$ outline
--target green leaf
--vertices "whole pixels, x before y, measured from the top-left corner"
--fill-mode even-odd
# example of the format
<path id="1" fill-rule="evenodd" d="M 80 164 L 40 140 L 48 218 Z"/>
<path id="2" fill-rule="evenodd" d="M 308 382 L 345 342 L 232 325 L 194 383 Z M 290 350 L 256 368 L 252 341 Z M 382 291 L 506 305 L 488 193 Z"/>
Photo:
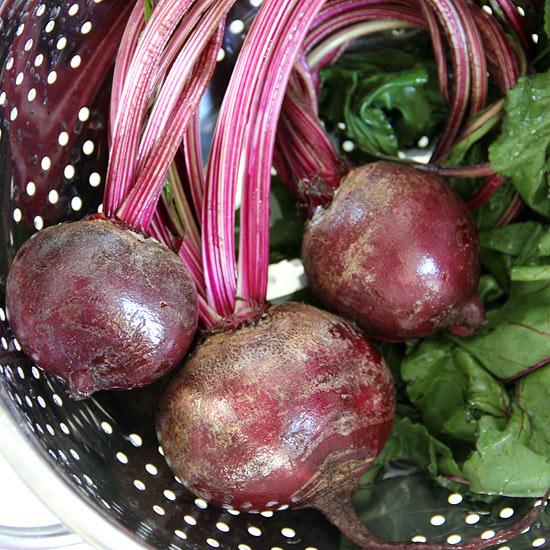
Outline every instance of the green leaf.
<path id="1" fill-rule="evenodd" d="M 456 463 L 450 448 L 431 434 L 424 425 L 414 422 L 405 416 L 397 416 L 395 420 L 391 435 L 381 453 L 373 465 L 362 478 L 360 485 L 365 485 L 373 481 L 382 467 L 392 461 L 408 461 L 418 466 L 441 485 L 453 490 L 459 490 L 459 484 L 451 479 L 463 477 L 463 473 L 460 467 Z"/>
<path id="2" fill-rule="evenodd" d="M 345 136 L 355 141 L 360 149 L 371 155 L 387 158 L 395 158 L 399 150 L 414 147 L 422 136 L 432 134 L 437 127 L 443 123 L 447 110 L 440 93 L 436 70 L 433 60 L 424 60 L 399 50 L 344 54 L 334 66 L 328 67 L 322 71 L 323 85 L 320 98 L 320 111 L 322 118 L 331 121 L 334 126 L 345 122 Z"/>
<path id="3" fill-rule="evenodd" d="M 507 93 L 504 107 L 505 111 L 501 136 L 489 147 L 489 160 L 496 171 L 512 179 L 513 184 L 524 201 L 534 210 L 545 217 L 550 218 L 549 156 L 550 152 L 550 72 L 521 77 L 515 87 Z"/>
<path id="4" fill-rule="evenodd" d="M 485 415 L 480 421 L 480 434 L 476 446 L 476 450 L 464 464 L 463 468 L 470 482 L 471 490 L 482 493 L 497 494 L 518 497 L 535 497 L 542 496 L 550 486 L 550 460 L 547 449 L 543 455 L 532 448 L 530 442 L 534 436 L 535 430 L 528 414 L 515 404 L 510 419 L 504 428 L 498 425 L 494 418 Z"/>
<path id="5" fill-rule="evenodd" d="M 506 392 L 502 384 L 480 365 L 473 356 L 441 337 L 434 337 L 423 341 L 416 352 L 406 357 L 402 364 L 402 375 L 407 384 L 407 389 L 411 400 L 420 410 L 423 423 L 432 435 L 467 443 L 475 442 L 478 431 L 478 420 L 482 414 L 488 414 L 501 421 L 505 419 L 509 402 Z"/>
<path id="6" fill-rule="evenodd" d="M 539 437 L 531 439 L 530 446 L 538 453 L 547 455 L 550 447 L 550 364 L 539 368 L 525 376 L 519 381 L 517 391 L 517 400 L 520 407 L 529 415 L 534 431 Z"/>
<path id="7" fill-rule="evenodd" d="M 495 376 L 502 379 L 510 379 L 519 376 L 550 356 L 550 281 L 536 283 L 530 282 L 517 282 L 512 284 L 509 298 L 503 306 L 495 310 L 487 312 L 487 322 L 478 335 L 468 338 L 448 337 L 470 353 L 490 372 Z"/>

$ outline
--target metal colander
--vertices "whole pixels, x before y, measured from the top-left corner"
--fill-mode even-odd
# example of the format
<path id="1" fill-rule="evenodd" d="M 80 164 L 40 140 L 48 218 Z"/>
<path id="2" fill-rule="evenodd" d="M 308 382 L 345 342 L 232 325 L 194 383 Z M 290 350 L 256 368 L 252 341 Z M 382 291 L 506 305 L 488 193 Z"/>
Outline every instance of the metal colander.
<path id="1" fill-rule="evenodd" d="M 100 393 L 87 400 L 75 401 L 66 395 L 63 384 L 36 367 L 22 352 L 10 331 L 3 306 L 0 310 L 0 449 L 23 479 L 70 530 L 97 548 L 183 550 L 216 548 L 246 550 L 252 549 L 329 550 L 341 547 L 340 533 L 317 512 L 309 509 L 248 514 L 214 507 L 188 493 L 165 464 L 154 430 L 153 409 L 163 382 L 136 391 Z M 76 219 L 99 209 L 107 160 L 107 120 L 111 70 L 116 48 L 130 5 L 119 0 L 0 0 L 0 197 L 1 221 L 0 268 L 3 283 L 16 250 L 33 232 L 63 220 Z M 404 467 L 393 467 L 376 487 L 361 489 L 370 503 L 364 519 L 376 533 L 391 539 L 457 542 L 469 536 L 491 537 L 491 533 L 526 511 L 531 501 L 502 499 L 488 504 L 470 502 L 431 484 L 424 475 Z M 204 131 L 208 133 L 226 74 L 244 32 L 258 2 L 240 2 L 231 12 L 224 45 L 226 56 L 203 103 Z M 508 547 L 522 549 L 545 546 L 550 539 L 549 529 L 540 525 L 517 537 Z M 48 531 L 49 541 L 33 542 L 35 549 L 67 543 L 55 529 Z M 112 36 L 108 50 L 95 47 L 106 33 Z M 0 547 L 7 530 L 0 528 Z"/>

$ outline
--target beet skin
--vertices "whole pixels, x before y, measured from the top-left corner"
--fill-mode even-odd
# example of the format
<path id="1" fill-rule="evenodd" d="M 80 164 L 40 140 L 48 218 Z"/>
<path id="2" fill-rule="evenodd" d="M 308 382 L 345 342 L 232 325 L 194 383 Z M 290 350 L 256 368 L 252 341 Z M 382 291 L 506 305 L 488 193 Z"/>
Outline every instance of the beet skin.
<path id="1" fill-rule="evenodd" d="M 62 224 L 44 229 L 25 242 L 18 252 L 9 272 L 6 291 L 6 305 L 10 324 L 23 350 L 43 369 L 65 380 L 69 392 L 78 397 L 85 397 L 98 390 L 135 388 L 150 383 L 170 371 L 182 360 L 194 337 L 198 318 L 197 291 L 186 267 L 176 254 L 152 239 L 147 239 L 108 220 L 96 219 Z"/>
<path id="2" fill-rule="evenodd" d="M 289 507 L 316 506 L 333 497 L 337 491 L 350 493 L 385 444 L 393 423 L 395 398 L 392 378 L 380 354 L 358 329 L 336 316 L 304 304 L 287 303 L 270 307 L 257 322 L 230 331 L 213 334 L 195 349 L 183 367 L 170 382 L 161 401 L 156 421 L 158 436 L 168 463 L 187 488 L 207 501 L 221 506 L 249 511 L 259 511 Z"/>
<path id="3" fill-rule="evenodd" d="M 342 181 L 331 203 L 325 208 L 319 208 L 306 225 L 303 242 L 302 258 L 310 287 L 327 308 L 356 322 L 371 336 L 396 341 L 426 336 L 444 328 L 458 335 L 471 335 L 484 319 L 483 307 L 477 295 L 480 268 L 478 239 L 475 224 L 465 204 L 455 192 L 439 177 L 405 165 L 386 162 L 376 162 L 353 170 Z"/>

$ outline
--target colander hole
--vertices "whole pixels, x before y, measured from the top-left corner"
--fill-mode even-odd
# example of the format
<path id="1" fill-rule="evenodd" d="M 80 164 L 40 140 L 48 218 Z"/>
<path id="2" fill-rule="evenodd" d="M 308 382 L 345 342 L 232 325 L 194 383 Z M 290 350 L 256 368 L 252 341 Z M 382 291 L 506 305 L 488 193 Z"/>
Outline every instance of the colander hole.
<path id="1" fill-rule="evenodd" d="M 42 16 L 45 12 L 46 7 L 45 4 L 40 4 L 37 8 L 35 14 L 38 17 Z"/>
<path id="2" fill-rule="evenodd" d="M 444 524 L 446 520 L 444 516 L 439 514 L 435 515 L 430 518 L 430 524 L 434 526 L 440 526 Z"/>
<path id="3" fill-rule="evenodd" d="M 164 456 L 164 451 L 162 447 L 163 446 L 158 446 L 158 451 L 161 456 Z"/>
<path id="4" fill-rule="evenodd" d="M 81 486 L 82 486 L 82 482 L 79 477 L 74 474 L 72 474 L 72 477 L 77 484 Z M 106 506 L 110 508 L 108 505 Z"/>
<path id="5" fill-rule="evenodd" d="M 94 486 L 95 485 L 93 481 L 88 475 L 84 474 L 83 475 L 84 479 L 86 483 L 90 486 Z"/>
<path id="6" fill-rule="evenodd" d="M 36 190 L 36 185 L 34 182 L 30 181 L 31 182 L 28 182 L 26 187 L 26 191 L 29 196 L 33 196 L 35 194 Z"/>
<path id="7" fill-rule="evenodd" d="M 252 550 L 251 547 L 245 544 L 239 544 L 238 546 L 238 550 Z"/>
<path id="8" fill-rule="evenodd" d="M 29 396 L 25 396 L 25 401 L 28 407 L 31 408 L 33 407 L 33 405 L 32 401 Z"/>
<path id="9" fill-rule="evenodd" d="M 38 396 L 37 399 L 37 401 L 40 407 L 45 408 L 47 408 L 47 404 L 45 400 L 42 396 Z"/>
<path id="10" fill-rule="evenodd" d="M 5 65 L 6 70 L 11 70 L 11 69 L 13 66 L 14 62 L 14 58 L 11 56 L 7 59 L 6 63 L 6 67 Z"/>
<path id="11" fill-rule="evenodd" d="M 166 499 L 170 500 L 171 501 L 175 501 L 177 497 L 176 498 L 176 494 L 173 491 L 166 489 L 163 493 Z"/>
<path id="12" fill-rule="evenodd" d="M 0 95 L 0 106 L 5 107 L 7 104 L 7 97 L 5 92 L 1 92 Z"/>
<path id="13" fill-rule="evenodd" d="M 71 199 L 71 209 L 74 211 L 80 211 L 83 205 L 82 199 L 80 197 L 76 196 Z"/>
<path id="14" fill-rule="evenodd" d="M 69 15 L 72 16 L 76 15 L 78 13 L 79 9 L 79 5 L 78 4 L 75 4 L 71 5 L 68 11 Z"/>
<path id="15" fill-rule="evenodd" d="M 267 517 L 273 517 L 274 514 L 273 511 L 262 511 L 261 514 L 262 516 Z"/>
<path id="16" fill-rule="evenodd" d="M 417 535 L 411 538 L 412 543 L 413 542 L 418 543 L 423 543 L 427 542 L 427 538 L 425 536 L 421 535 Z"/>
<path id="17" fill-rule="evenodd" d="M 143 491 L 146 489 L 146 485 L 141 480 L 137 479 L 136 478 L 133 482 L 134 485 L 138 490 Z"/>
<path id="18" fill-rule="evenodd" d="M 68 458 L 62 450 L 59 450 L 58 452 L 59 456 L 63 462 L 68 462 Z"/>
<path id="19" fill-rule="evenodd" d="M 98 4 L 102 2 L 102 0 L 94 0 L 94 3 Z"/>
<path id="20" fill-rule="evenodd" d="M 45 30 L 46 33 L 51 33 L 53 30 L 55 26 L 55 21 L 51 20 L 46 24 L 44 31 Z"/>
<path id="21" fill-rule="evenodd" d="M 145 468 L 146 470 L 149 474 L 154 476 L 158 474 L 158 468 L 154 465 L 150 463 L 149 463 L 145 465 Z"/>
<path id="22" fill-rule="evenodd" d="M 76 55 L 71 58 L 70 63 L 71 68 L 76 69 L 74 68 L 78 68 L 81 65 L 82 59 L 80 55 Z"/>
<path id="23" fill-rule="evenodd" d="M 46 423 L 46 429 L 50 435 L 55 436 L 55 432 L 52 426 L 48 423 L 47 425 Z"/>
<path id="24" fill-rule="evenodd" d="M 52 396 L 52 398 L 55 404 L 61 407 L 63 406 L 63 401 L 59 395 L 55 393 Z"/>
<path id="25" fill-rule="evenodd" d="M 20 395 L 16 393 L 14 393 L 14 397 L 16 402 L 17 402 L 19 406 L 22 406 L 22 401 Z"/>
<path id="26" fill-rule="evenodd" d="M 355 143 L 351 140 L 345 140 L 344 142 L 343 140 L 342 147 L 343 151 L 348 152 L 352 152 L 355 148 Z"/>
<path id="27" fill-rule="evenodd" d="M 17 351 L 21 351 L 21 347 L 17 339 L 14 338 L 13 341 L 14 346 Z"/>
<path id="28" fill-rule="evenodd" d="M 541 547 L 546 543 L 546 539 L 541 537 L 536 539 L 532 542 L 532 546 L 535 547 Z"/>
<path id="29" fill-rule="evenodd" d="M 200 498 L 196 498 L 194 502 L 197 507 L 204 510 L 205 509 L 208 507 L 208 504 L 204 499 Z"/>
<path id="30" fill-rule="evenodd" d="M 280 511 L 288 509 L 290 507 L 286 504 L 284 504 L 280 506 L 279 505 L 278 510 L 280 510 Z"/>
<path id="31" fill-rule="evenodd" d="M 22 212 L 19 208 L 15 208 L 13 212 L 13 218 L 16 223 L 19 223 L 22 219 Z"/>
<path id="32" fill-rule="evenodd" d="M 507 508 L 503 508 L 499 513 L 499 516 L 504 519 L 506 519 L 512 517 L 514 514 L 514 509 L 510 507 L 505 507 Z"/>
<path id="33" fill-rule="evenodd" d="M 106 508 L 110 510 L 111 509 L 111 505 L 106 501 L 104 499 L 100 499 L 100 501 L 103 505 Z"/>
<path id="34" fill-rule="evenodd" d="M 207 544 L 212 547 L 217 548 L 221 545 L 220 544 L 217 540 L 212 538 L 207 538 L 209 539 L 206 539 Z"/>
<path id="35" fill-rule="evenodd" d="M 31 50 L 34 43 L 34 42 L 32 38 L 31 38 L 27 40 L 24 46 L 24 50 L 26 51 L 30 51 Z"/>
<path id="36" fill-rule="evenodd" d="M 93 172 L 89 177 L 89 183 L 91 187 L 98 187 L 101 183 L 101 175 L 97 172 Z"/>
<path id="37" fill-rule="evenodd" d="M 492 530 L 485 530 L 480 536 L 481 539 L 487 540 L 494 537 L 496 533 Z"/>
<path id="38" fill-rule="evenodd" d="M 189 515 L 185 515 L 184 518 L 183 518 L 186 523 L 192 526 L 195 526 L 197 523 L 196 519 L 193 516 Z"/>
<path id="39" fill-rule="evenodd" d="M 22 368 L 20 367 L 18 367 L 17 370 L 19 377 L 24 380 L 25 378 L 25 374 Z"/>
<path id="40" fill-rule="evenodd" d="M 83 153 L 88 156 L 92 154 L 94 154 L 93 153 L 95 149 L 95 145 L 93 141 L 89 140 L 85 141 L 82 147 Z"/>
<path id="41" fill-rule="evenodd" d="M 4 350 L 8 350 L 8 343 L 5 337 L 1 337 L 1 343 Z"/>
<path id="42" fill-rule="evenodd" d="M 164 516 L 166 512 L 165 511 L 162 507 L 158 505 L 154 505 L 153 508 L 154 511 L 159 515 Z"/>
<path id="43" fill-rule="evenodd" d="M 233 34 L 240 34 L 244 31 L 245 27 L 244 21 L 237 19 L 231 22 L 229 26 L 229 31 Z"/>
<path id="44" fill-rule="evenodd" d="M 16 35 L 19 36 L 23 33 L 25 27 L 24 23 L 21 23 L 17 29 L 16 31 Z"/>
<path id="45" fill-rule="evenodd" d="M 132 444 L 136 447 L 140 447 L 143 443 L 142 437 L 137 434 L 133 433 L 129 435 L 129 439 Z"/>
<path id="46" fill-rule="evenodd" d="M 10 120 L 12 121 L 16 120 L 16 119 L 18 115 L 18 111 L 17 107 L 13 107 L 10 112 Z"/>
<path id="47" fill-rule="evenodd" d="M 66 146 L 69 142 L 70 137 L 68 133 L 69 132 L 64 131 L 60 133 L 58 137 L 58 141 L 59 145 L 64 146 Z"/>
<path id="48" fill-rule="evenodd" d="M 295 530 L 289 527 L 285 527 L 281 529 L 281 534 L 286 537 L 289 538 L 293 538 L 297 535 L 296 534 Z"/>
<path id="49" fill-rule="evenodd" d="M 315 547 L 308 547 L 304 550 L 319 550 Z"/>
<path id="50" fill-rule="evenodd" d="M 63 50 L 67 45 L 67 41 L 66 37 L 60 37 L 57 42 L 56 44 L 56 48 L 59 50 Z"/>
<path id="51" fill-rule="evenodd" d="M 84 122 L 88 120 L 90 116 L 90 112 L 89 108 L 85 107 L 82 107 L 79 111 L 78 115 L 78 119 L 82 122 Z"/>
<path id="52" fill-rule="evenodd" d="M 57 79 L 57 73 L 54 69 L 54 71 L 51 71 L 47 76 L 47 83 L 51 85 L 55 83 Z"/>
<path id="53" fill-rule="evenodd" d="M 50 190 L 50 191 L 48 194 L 48 200 L 51 204 L 55 204 L 58 202 L 59 198 L 59 194 L 57 190 Z"/>
<path id="54" fill-rule="evenodd" d="M 103 211 L 103 203 L 102 203 L 98 206 L 97 211 L 98 213 L 102 213 Z"/>
<path id="55" fill-rule="evenodd" d="M 18 86 L 22 84 L 24 80 L 24 74 L 25 73 L 21 72 L 16 76 L 15 84 Z"/>
<path id="56" fill-rule="evenodd" d="M 48 156 L 44 156 L 41 160 L 41 167 L 44 171 L 48 171 L 51 167 L 51 158 Z"/>
<path id="57" fill-rule="evenodd" d="M 249 526 L 247 530 L 248 530 L 249 534 L 256 537 L 260 537 L 262 535 L 262 531 L 259 527 L 253 526 Z"/>
<path id="58" fill-rule="evenodd" d="M 68 427 L 65 423 L 61 422 L 59 425 L 61 431 L 67 435 L 71 434 L 70 433 L 70 431 Z"/>
<path id="59" fill-rule="evenodd" d="M 226 54 L 224 49 L 222 48 L 220 48 L 219 52 L 218 50 L 217 59 L 216 57 L 217 62 L 222 62 L 225 57 Z"/>
<path id="60" fill-rule="evenodd" d="M 221 531 L 224 532 L 229 532 L 230 530 L 230 528 L 226 523 L 222 522 L 217 522 L 216 524 L 216 528 Z"/>
<path id="61" fill-rule="evenodd" d="M 470 524 L 468 525 L 473 525 L 479 522 L 480 521 L 480 517 L 478 514 L 472 513 L 473 514 L 468 514 L 465 518 L 465 523 Z"/>
<path id="62" fill-rule="evenodd" d="M 69 452 L 70 452 L 71 456 L 76 460 L 80 460 L 80 457 L 77 451 L 76 450 L 71 448 Z"/>
<path id="63" fill-rule="evenodd" d="M 123 464 L 128 464 L 128 459 L 127 455 L 120 451 L 116 453 L 116 457 L 119 462 Z"/>
<path id="64" fill-rule="evenodd" d="M 250 5 L 257 8 L 258 7 L 262 4 L 263 0 L 250 0 Z"/>
<path id="65" fill-rule="evenodd" d="M 0 319 L 1 321 L 5 321 L 6 319 L 6 317 L 4 309 L 0 307 Z"/>
<path id="66" fill-rule="evenodd" d="M 92 23 L 90 21 L 86 21 L 82 26 L 80 30 L 81 34 L 87 34 L 91 31 L 92 27 Z"/>
<path id="67" fill-rule="evenodd" d="M 42 217 L 40 216 L 36 216 L 33 221 L 34 225 L 34 227 L 38 230 L 39 230 L 43 229 L 44 225 L 44 222 Z"/>
<path id="68" fill-rule="evenodd" d="M 64 177 L 68 180 L 70 180 L 74 178 L 76 172 L 74 166 L 70 165 L 66 165 L 64 169 Z"/>
<path id="69" fill-rule="evenodd" d="M 183 540 L 187 539 L 187 536 L 183 531 L 179 530 L 175 530 L 174 533 L 177 537 Z"/>
<path id="70" fill-rule="evenodd" d="M 42 54 L 38 54 L 35 59 L 34 62 L 35 67 L 40 67 L 44 60 L 44 55 Z"/>
<path id="71" fill-rule="evenodd" d="M 240 514 L 240 512 L 239 510 L 229 509 L 228 508 L 227 512 L 232 515 L 236 516 Z"/>

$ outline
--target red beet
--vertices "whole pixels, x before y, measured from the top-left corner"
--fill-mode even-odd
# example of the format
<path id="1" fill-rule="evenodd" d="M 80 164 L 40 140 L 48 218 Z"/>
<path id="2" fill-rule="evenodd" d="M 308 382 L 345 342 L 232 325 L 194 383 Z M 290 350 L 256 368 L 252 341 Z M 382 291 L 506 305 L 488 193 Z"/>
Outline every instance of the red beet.
<path id="1" fill-rule="evenodd" d="M 471 335 L 484 319 L 483 307 L 477 295 L 479 275 L 479 249 L 476 227 L 463 201 L 443 180 L 432 174 L 404 165 L 386 162 L 376 162 L 353 170 L 343 179 L 330 204 L 325 208 L 319 208 L 308 222 L 304 234 L 302 254 L 306 275 L 311 288 L 327 308 L 357 322 L 369 335 L 393 341 L 422 337 L 443 329 L 462 335 Z"/>
<path id="2" fill-rule="evenodd" d="M 183 358 L 190 345 L 196 330 L 198 314 L 196 289 L 187 269 L 177 255 L 162 245 L 107 220 L 97 219 L 56 225 L 38 232 L 20 248 L 10 269 L 6 290 L 6 304 L 10 324 L 23 350 L 43 369 L 65 380 L 70 393 L 83 398 L 98 390 L 135 388 L 150 383 L 173 369 Z"/>
<path id="3" fill-rule="evenodd" d="M 269 307 L 257 321 L 234 330 L 213 334 L 195 349 L 182 370 L 171 380 L 161 401 L 156 421 L 159 439 L 170 467 L 190 490 L 207 501 L 223 506 L 248 511 L 310 506 L 333 511 L 335 500 L 348 502 L 359 478 L 373 462 L 387 440 L 393 423 L 395 398 L 392 378 L 380 354 L 360 330 L 339 317 L 304 304 L 287 303 Z"/>

